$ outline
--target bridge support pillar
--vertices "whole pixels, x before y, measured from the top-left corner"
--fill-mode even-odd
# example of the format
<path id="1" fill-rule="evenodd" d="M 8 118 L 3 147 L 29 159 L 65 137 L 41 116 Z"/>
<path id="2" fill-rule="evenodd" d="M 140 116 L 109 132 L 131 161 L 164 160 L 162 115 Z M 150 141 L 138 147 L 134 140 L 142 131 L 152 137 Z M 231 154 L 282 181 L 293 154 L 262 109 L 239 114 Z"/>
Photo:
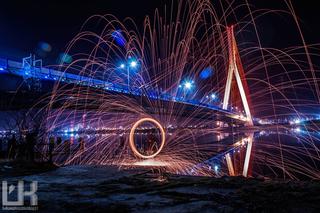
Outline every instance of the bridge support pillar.
<path id="1" fill-rule="evenodd" d="M 248 101 L 243 83 L 244 79 L 244 74 L 236 42 L 234 34 L 233 26 L 227 28 L 228 41 L 229 53 L 229 65 L 227 79 L 224 96 L 223 105 L 223 109 L 227 110 L 229 102 L 230 96 L 233 77 L 233 73 L 235 75 L 236 81 L 240 94 L 241 99 L 246 115 L 247 121 L 249 126 L 252 126 L 253 124 L 252 118 L 250 110 Z"/>
<path id="2" fill-rule="evenodd" d="M 246 152 L 244 165 L 243 170 L 243 176 L 246 177 L 248 176 L 249 165 L 250 163 L 252 148 L 253 138 L 253 132 L 247 139 L 247 147 Z"/>
<path id="3" fill-rule="evenodd" d="M 235 173 L 231 157 L 229 153 L 228 152 L 225 156 L 226 160 L 229 173 L 229 176 L 235 176 Z"/>

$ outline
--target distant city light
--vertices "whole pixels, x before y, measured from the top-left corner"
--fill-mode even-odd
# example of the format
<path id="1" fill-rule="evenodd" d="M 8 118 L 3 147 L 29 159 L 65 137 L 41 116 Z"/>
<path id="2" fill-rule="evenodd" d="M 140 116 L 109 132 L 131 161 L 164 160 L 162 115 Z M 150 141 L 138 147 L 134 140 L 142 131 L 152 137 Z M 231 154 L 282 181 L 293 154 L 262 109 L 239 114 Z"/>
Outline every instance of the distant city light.
<path id="1" fill-rule="evenodd" d="M 216 99 L 216 94 L 212 93 L 214 94 L 211 94 L 211 98 L 214 99 Z"/>
<path id="2" fill-rule="evenodd" d="M 125 64 L 122 63 L 120 66 L 120 68 L 123 68 L 121 69 L 125 68 Z"/>
<path id="3" fill-rule="evenodd" d="M 219 168 L 216 164 L 214 167 L 215 172 L 217 173 Z"/>
<path id="4" fill-rule="evenodd" d="M 300 119 L 296 119 L 294 122 L 297 124 L 298 124 L 302 121 Z"/>

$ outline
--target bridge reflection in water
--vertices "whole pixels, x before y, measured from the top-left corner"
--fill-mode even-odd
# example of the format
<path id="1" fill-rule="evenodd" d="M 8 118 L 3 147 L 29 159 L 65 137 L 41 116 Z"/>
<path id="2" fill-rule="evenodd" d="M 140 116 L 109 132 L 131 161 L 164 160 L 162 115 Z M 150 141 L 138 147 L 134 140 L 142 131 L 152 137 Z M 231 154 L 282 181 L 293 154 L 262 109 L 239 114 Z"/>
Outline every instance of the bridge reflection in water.
<path id="1" fill-rule="evenodd" d="M 176 174 L 193 175 L 207 175 L 219 177 L 227 175 L 234 176 L 240 175 L 257 177 L 270 178 L 312 179 L 320 175 L 319 171 L 320 165 L 316 153 L 311 151 L 315 147 L 306 138 L 302 140 L 293 131 L 272 132 L 274 131 L 262 131 L 253 133 L 243 132 L 233 133 L 221 132 L 214 130 L 191 130 L 195 133 L 193 138 L 180 138 L 179 143 L 175 143 L 174 139 L 180 136 L 182 131 L 191 131 L 187 129 L 172 129 L 166 135 L 168 143 L 160 154 L 154 158 L 150 159 L 141 159 L 132 157 L 133 153 L 128 147 L 126 139 L 128 132 L 119 129 L 98 134 L 72 133 L 57 133 L 56 136 L 61 136 L 64 140 L 68 139 L 71 140 L 71 150 L 66 154 L 64 145 L 59 146 L 55 151 L 55 161 L 63 165 L 82 164 L 90 164 L 115 165 L 123 167 L 133 167 L 138 166 L 162 169 L 167 172 Z M 79 138 L 84 138 L 87 147 L 106 139 L 118 144 L 112 144 L 108 145 L 113 151 L 106 157 L 106 150 L 102 148 L 98 145 L 94 151 L 94 156 L 89 157 L 79 152 Z M 148 130 L 138 131 L 135 136 L 139 151 L 147 153 L 154 150 L 148 150 L 150 147 L 146 138 L 152 138 L 157 141 L 159 134 L 155 134 L 153 129 Z M 315 140 L 317 148 L 320 148 L 320 138 L 319 134 L 315 133 Z M 279 149 L 278 145 L 279 141 L 286 147 L 284 150 Z M 249 151 L 252 159 L 245 159 Z M 307 155 L 304 150 L 311 150 Z M 280 157 L 282 151 L 282 160 Z M 175 149 L 171 150 L 174 145 Z"/>

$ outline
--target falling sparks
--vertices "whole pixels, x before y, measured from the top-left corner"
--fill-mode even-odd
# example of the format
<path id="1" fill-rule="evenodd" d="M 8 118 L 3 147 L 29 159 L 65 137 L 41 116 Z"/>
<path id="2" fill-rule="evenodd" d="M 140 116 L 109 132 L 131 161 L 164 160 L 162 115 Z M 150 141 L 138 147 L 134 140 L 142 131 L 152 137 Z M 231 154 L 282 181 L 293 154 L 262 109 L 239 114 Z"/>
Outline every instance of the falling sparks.
<path id="1" fill-rule="evenodd" d="M 56 84 L 48 104 L 40 110 L 47 113 L 47 119 L 42 123 L 45 130 L 44 138 L 51 134 L 61 131 L 67 126 L 74 126 L 64 133 L 74 139 L 57 146 L 54 161 L 61 165 L 75 164 L 133 166 L 164 167 L 171 173 L 220 176 L 229 173 L 227 167 L 232 168 L 232 174 L 241 175 L 244 162 L 243 156 L 249 143 L 253 151 L 255 146 L 250 139 L 242 140 L 235 145 L 221 144 L 226 137 L 218 132 L 224 127 L 228 128 L 237 125 L 214 116 L 214 112 L 205 115 L 202 108 L 195 105 L 192 109 L 186 105 L 174 101 L 179 98 L 183 100 L 197 100 L 202 96 L 217 101 L 217 97 L 223 97 L 227 76 L 229 57 L 226 29 L 228 25 L 225 20 L 232 15 L 230 10 L 249 8 L 248 4 L 238 5 L 221 0 L 225 4 L 229 5 L 222 15 L 217 14 L 215 9 L 209 0 L 187 1 L 175 8 L 176 18 L 164 19 L 157 11 L 154 18 L 146 17 L 141 32 L 132 27 L 133 19 L 122 22 L 110 15 L 91 17 L 84 26 L 83 31 L 76 36 L 61 56 L 62 64 L 58 67 L 66 72 L 66 79 L 61 78 Z M 291 127 L 285 125 L 273 127 L 270 121 L 294 114 L 297 118 L 304 115 L 298 110 L 301 105 L 308 105 L 310 109 L 319 107 L 317 101 L 318 97 L 314 90 L 319 79 L 309 74 L 309 62 L 300 59 L 311 54 L 304 49 L 319 50 L 317 45 L 305 46 L 297 46 L 281 50 L 252 45 L 246 49 L 247 43 L 238 41 L 240 58 L 243 57 L 245 73 L 250 91 L 251 107 L 254 117 L 260 117 L 258 124 L 266 126 L 267 132 L 277 130 L 278 135 L 285 134 L 292 138 Z M 320 178 L 319 163 L 319 137 L 314 137 L 311 132 L 319 132 L 319 125 L 304 133 L 301 127 L 296 127 L 294 141 L 303 141 L 304 145 L 297 147 L 293 144 L 284 143 L 281 136 L 276 137 L 277 143 L 268 144 L 263 138 L 251 139 L 261 141 L 257 146 L 263 146 L 263 151 L 255 151 L 250 164 L 259 167 L 263 164 L 276 174 L 283 173 L 285 178 L 297 179 L 296 174 L 304 174 L 311 178 Z M 158 121 L 164 128 L 166 139 L 165 145 L 155 158 L 143 160 L 135 156 L 129 146 L 130 131 L 135 123 L 142 118 L 151 118 Z M 248 30 L 248 26 L 255 26 L 257 12 L 250 9 L 247 15 L 238 19 L 238 23 L 235 27 L 236 35 L 240 35 Z M 90 79 L 99 79 L 103 82 L 110 82 L 110 87 L 118 84 L 117 91 L 102 91 L 90 85 Z M 142 126 L 134 132 L 133 138 L 143 138 L 160 128 Z M 66 84 L 67 76 L 76 73 L 86 79 L 86 85 Z M 96 21 L 105 23 L 105 28 L 101 31 L 94 32 L 86 30 L 87 24 Z M 295 98 L 301 91 L 313 95 L 312 99 Z M 79 148 L 79 143 L 75 138 L 77 134 L 86 141 L 85 147 Z M 242 135 L 235 130 L 229 133 L 232 137 L 247 138 L 248 134 Z M 158 95 L 173 97 L 171 101 L 150 98 Z M 196 80 L 184 81 L 191 76 L 200 76 L 205 83 Z M 247 121 L 241 113 L 241 109 L 237 108 L 240 114 L 232 119 Z M 238 157 L 242 159 L 240 169 L 233 165 Z M 137 89 L 142 92 L 141 97 L 133 97 Z M 78 47 L 84 45 L 88 49 L 84 52 L 80 52 Z M 214 103 L 217 108 L 222 108 L 222 103 Z M 253 175 L 264 174 L 257 169 Z M 292 125 L 300 125 L 300 122 L 293 121 Z M 130 91 L 128 95 L 120 92 L 126 90 Z M 297 155 L 302 156 L 308 160 L 301 160 Z M 249 162 L 245 161 L 246 166 L 250 168 Z M 318 53 L 311 53 L 318 57 Z M 302 78 L 295 78 L 299 74 Z M 281 77 L 284 81 L 277 81 Z"/>

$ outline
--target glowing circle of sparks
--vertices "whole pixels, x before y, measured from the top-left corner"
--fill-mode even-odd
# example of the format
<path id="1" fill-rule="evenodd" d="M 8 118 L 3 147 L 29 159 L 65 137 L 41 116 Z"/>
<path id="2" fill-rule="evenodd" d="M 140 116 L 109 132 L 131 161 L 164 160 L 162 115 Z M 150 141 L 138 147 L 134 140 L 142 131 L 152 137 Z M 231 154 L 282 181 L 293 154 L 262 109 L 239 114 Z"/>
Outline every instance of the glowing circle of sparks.
<path id="1" fill-rule="evenodd" d="M 158 121 L 152 118 L 142 118 L 135 123 L 131 129 L 129 137 L 129 144 L 131 149 L 137 157 L 144 158 L 144 159 L 153 158 L 160 153 L 163 148 L 165 144 L 165 133 L 164 129 Z M 145 122 L 150 122 L 154 124 L 160 129 L 161 133 L 161 144 L 158 150 L 154 154 L 150 155 L 144 155 L 140 153 L 137 149 L 135 145 L 134 138 L 134 134 L 137 127 L 142 123 L 144 123 Z"/>

